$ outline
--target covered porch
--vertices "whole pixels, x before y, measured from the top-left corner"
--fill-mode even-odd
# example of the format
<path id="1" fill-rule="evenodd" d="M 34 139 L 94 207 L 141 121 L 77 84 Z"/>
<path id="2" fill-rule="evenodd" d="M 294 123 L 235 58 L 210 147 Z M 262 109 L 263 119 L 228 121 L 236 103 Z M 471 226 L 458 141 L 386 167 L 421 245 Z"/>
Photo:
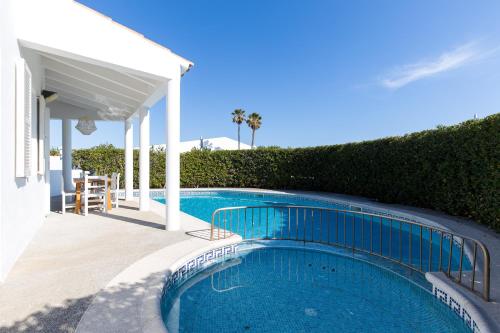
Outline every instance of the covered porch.
<path id="1" fill-rule="evenodd" d="M 139 162 L 139 211 L 150 211 L 149 179 L 150 162 L 149 158 L 150 144 L 150 108 L 165 96 L 166 123 L 165 128 L 165 138 L 167 142 L 166 157 L 167 164 L 165 197 L 167 197 L 165 230 L 180 230 L 180 217 L 179 197 L 180 183 L 179 179 L 180 167 L 179 155 L 180 135 L 180 82 L 182 75 L 193 65 L 188 62 L 173 64 L 176 69 L 169 77 L 143 72 L 76 55 L 49 47 L 23 41 L 22 46 L 25 54 L 37 59 L 43 71 L 44 87 L 45 94 L 53 94 L 46 99 L 45 116 L 51 120 L 60 120 L 62 124 L 62 169 L 64 188 L 66 192 L 74 191 L 72 171 L 72 131 L 77 122 L 111 121 L 123 123 L 123 136 L 125 151 L 124 181 L 125 185 L 125 200 L 133 200 L 133 135 L 134 129 L 133 120 L 138 118 L 139 122 L 140 153 Z M 47 160 L 49 152 L 45 152 Z M 50 122 L 45 122 L 48 127 Z M 48 190 L 45 195 L 50 195 Z"/>
<path id="2" fill-rule="evenodd" d="M 166 156 L 168 168 L 166 174 L 166 196 L 169 202 L 165 212 L 168 219 L 166 230 L 176 230 L 180 228 L 179 213 L 179 153 L 180 131 L 180 94 L 181 78 L 193 65 L 190 61 L 176 54 L 169 49 L 85 6 L 73 1 L 59 1 L 51 7 L 40 1 L 18 2 L 15 13 L 20 13 L 16 26 L 16 39 L 21 55 L 32 75 L 29 80 L 38 83 L 40 91 L 33 91 L 32 95 L 43 95 L 39 109 L 46 119 L 58 119 L 62 120 L 63 153 L 64 157 L 63 166 L 64 182 L 67 189 L 71 188 L 71 128 L 72 120 L 87 120 L 116 121 L 123 122 L 125 150 L 125 187 L 128 200 L 132 195 L 132 155 L 133 119 L 139 118 L 140 148 L 139 178 L 140 186 L 140 211 L 149 211 L 149 168 L 150 108 L 165 97 L 165 108 L 166 116 L 165 137 L 167 144 Z M 50 125 L 46 123 L 37 125 L 45 132 L 46 143 Z M 50 92 L 56 93 L 57 97 L 54 101 L 47 97 Z M 47 162 L 50 149 L 44 149 L 43 154 Z M 45 191 L 44 202 L 49 202 L 49 191 Z"/>

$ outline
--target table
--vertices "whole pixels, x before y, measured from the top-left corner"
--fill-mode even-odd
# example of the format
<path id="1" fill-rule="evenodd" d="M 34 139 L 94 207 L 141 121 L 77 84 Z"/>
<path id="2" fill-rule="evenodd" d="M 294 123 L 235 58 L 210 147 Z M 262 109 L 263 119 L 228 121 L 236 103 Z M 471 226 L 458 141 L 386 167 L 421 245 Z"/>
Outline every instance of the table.
<path id="1" fill-rule="evenodd" d="M 73 180 L 75 183 L 76 190 L 75 211 L 76 214 L 80 214 L 82 205 L 81 199 L 81 195 L 83 190 L 83 187 L 85 180 L 84 178 L 74 178 Z M 108 178 L 107 197 L 107 209 L 108 211 L 112 209 L 111 196 L 110 192 L 111 180 L 112 179 Z"/>

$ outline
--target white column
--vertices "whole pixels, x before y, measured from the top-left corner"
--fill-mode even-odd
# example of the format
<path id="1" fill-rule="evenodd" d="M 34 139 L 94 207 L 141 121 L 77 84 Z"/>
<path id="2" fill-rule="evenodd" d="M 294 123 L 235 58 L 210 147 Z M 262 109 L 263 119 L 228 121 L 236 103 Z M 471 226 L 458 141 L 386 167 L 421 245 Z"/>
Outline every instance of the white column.
<path id="1" fill-rule="evenodd" d="M 149 178 L 150 168 L 150 149 L 149 144 L 150 134 L 149 113 L 149 109 L 140 109 L 140 148 L 139 171 L 140 202 L 139 207 L 140 211 L 149 211 L 149 184 L 150 176 Z"/>
<path id="2" fill-rule="evenodd" d="M 124 123 L 125 127 L 125 184 L 125 199 L 128 201 L 133 200 L 133 125 L 131 119 L 127 119 Z"/>
<path id="3" fill-rule="evenodd" d="M 62 170 L 63 174 L 64 186 L 65 191 L 69 192 L 74 191 L 74 188 L 72 178 L 72 146 L 71 123 L 71 119 L 62 119 L 62 146 L 63 150 L 62 155 L 63 153 Z"/>
<path id="4" fill-rule="evenodd" d="M 44 195 L 46 203 L 45 204 L 45 210 L 47 214 L 50 213 L 51 199 L 50 192 L 51 194 L 50 187 L 50 109 L 46 107 L 44 113 L 45 119 L 43 120 L 44 124 L 44 161 L 45 165 L 44 169 L 45 193 Z"/>
<path id="5" fill-rule="evenodd" d="M 167 111 L 167 122 L 166 126 L 167 134 L 166 165 L 166 204 L 166 215 L 167 217 L 166 230 L 172 231 L 179 230 L 181 225 L 180 222 L 180 76 L 176 78 L 169 80 L 167 86 L 167 103 L 166 107 Z"/>

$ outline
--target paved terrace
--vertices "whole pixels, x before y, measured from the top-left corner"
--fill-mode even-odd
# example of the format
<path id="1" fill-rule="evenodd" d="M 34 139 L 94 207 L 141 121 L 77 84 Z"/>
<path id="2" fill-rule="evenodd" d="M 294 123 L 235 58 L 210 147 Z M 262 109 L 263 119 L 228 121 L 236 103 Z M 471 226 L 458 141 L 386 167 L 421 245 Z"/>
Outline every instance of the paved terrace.
<path id="1" fill-rule="evenodd" d="M 112 209 L 108 215 L 92 213 L 86 217 L 70 213 L 65 214 L 51 213 L 8 276 L 4 284 L 0 284 L 0 332 L 74 332 L 82 316 L 93 300 L 96 294 L 116 275 L 133 263 L 145 256 L 167 246 L 189 240 L 195 241 L 197 247 L 209 242 L 204 236 L 204 231 L 195 231 L 209 228 L 209 225 L 184 214 L 182 223 L 185 231 L 169 232 L 164 231 L 164 221 L 160 216 L 150 212 L 139 212 L 135 202 L 125 202 L 117 209 Z M 188 230 L 193 230 L 193 237 L 186 234 Z M 122 306 L 127 306 L 125 299 Z"/>
<path id="2" fill-rule="evenodd" d="M 129 286 L 127 290 L 121 290 L 119 295 L 108 295 L 102 290 L 114 277 L 136 261 L 167 246 L 173 248 L 199 248 L 207 245 L 207 224 L 185 214 L 182 215 L 184 231 L 172 232 L 164 232 L 163 218 L 151 212 L 139 212 L 135 202 L 126 202 L 118 209 L 113 209 L 109 215 L 93 214 L 85 217 L 69 213 L 65 215 L 52 213 L 16 264 L 4 284 L 0 284 L 0 332 L 74 332 L 85 311 L 95 299 L 99 291 L 110 299 L 118 298 L 121 302 L 112 304 L 115 312 L 119 308 L 130 311 L 135 300 L 131 296 L 144 292 L 140 286 Z M 319 196 L 373 205 L 386 209 L 395 209 L 433 220 L 457 232 L 465 234 L 483 241 L 490 248 L 492 262 L 491 303 L 486 303 L 476 297 L 476 303 L 488 312 L 499 324 L 500 316 L 500 235 L 465 219 L 455 218 L 434 211 L 394 205 L 380 204 L 361 198 L 320 193 L 314 193 Z M 102 314 L 102 308 L 94 306 L 89 309 L 93 317 L 101 313 L 99 320 L 122 321 L 123 326 L 133 331 L 138 330 L 137 323 L 127 322 L 127 318 L 115 318 L 112 312 Z M 101 324 L 96 321 L 90 321 L 90 326 L 80 325 L 80 332 L 92 331 L 93 324 Z M 313 194 L 309 192 L 294 192 L 298 193 Z"/>

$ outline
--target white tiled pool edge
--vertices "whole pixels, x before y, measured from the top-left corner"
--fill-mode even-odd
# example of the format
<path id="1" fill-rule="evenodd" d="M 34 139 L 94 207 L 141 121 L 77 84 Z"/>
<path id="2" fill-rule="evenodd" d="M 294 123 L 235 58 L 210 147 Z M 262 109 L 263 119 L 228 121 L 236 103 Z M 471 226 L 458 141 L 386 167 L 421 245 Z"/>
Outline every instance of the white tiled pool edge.
<path id="1" fill-rule="evenodd" d="M 168 246 L 141 259 L 124 270 L 112 279 L 97 295 L 81 319 L 76 330 L 78 333 L 105 332 L 154 332 L 163 333 L 167 332 L 162 320 L 160 304 L 163 289 L 166 281 L 174 275 L 178 276 L 180 272 L 184 272 L 190 261 L 194 260 L 199 264 L 206 265 L 230 252 L 241 239 L 240 237 L 232 237 L 225 240 L 209 242 L 198 239 L 191 239 Z M 124 304 L 128 304 L 127 309 L 119 308 Z M 204 263 L 195 258 L 204 257 Z M 124 317 L 128 319 L 125 322 L 119 319 Z M 117 292 L 117 290 L 127 290 L 124 292 Z"/>
<path id="2" fill-rule="evenodd" d="M 170 285 L 183 278 L 189 277 L 191 273 L 202 269 L 215 261 L 238 251 L 238 244 L 242 242 L 240 238 L 229 238 L 229 239 L 213 242 L 200 247 L 187 246 L 186 241 L 162 249 L 136 262 L 114 278 L 103 290 L 112 290 L 123 284 L 132 284 L 145 280 L 145 276 L 157 275 L 155 279 L 140 287 L 145 291 L 138 303 L 137 309 L 138 319 L 141 329 L 137 332 L 167 332 L 162 318 L 160 305 L 164 286 Z M 493 326 L 475 305 L 471 303 L 466 295 L 451 287 L 446 277 L 433 274 L 426 274 L 426 278 L 433 286 L 433 294 L 450 307 L 450 311 L 454 311 L 470 327 L 473 332 L 495 332 Z M 99 306 L 93 310 L 86 312 L 78 327 L 77 332 L 94 332 L 98 327 L 102 329 L 102 321 L 86 318 L 92 316 L 92 312 L 99 311 Z M 174 260 L 167 260 L 173 253 L 179 256 Z M 283 246 L 289 247 L 294 245 L 283 240 Z M 314 248 L 320 248 L 314 244 L 307 244 L 306 247 Z M 275 240 L 271 245 L 276 246 Z M 119 330 L 121 327 L 113 327 Z M 324 245 L 321 248 L 326 249 Z"/>
<path id="3" fill-rule="evenodd" d="M 472 332 L 491 333 L 496 332 L 495 325 L 470 299 L 470 297 L 457 288 L 453 284 L 443 273 L 425 273 L 426 280 L 432 284 L 432 293 L 437 299 L 445 304 L 470 328 Z M 198 251 L 190 256 L 187 256 L 178 261 L 171 271 L 174 272 L 167 277 L 165 288 L 167 289 L 180 279 L 189 277 L 191 272 L 196 272 L 205 267 L 216 259 L 222 258 L 227 254 L 234 254 L 240 249 L 236 243 L 234 243 L 223 248 L 218 248 L 219 255 L 215 258 L 213 249 L 204 253 L 204 250 Z M 297 241 L 283 241 L 272 240 L 268 241 L 263 241 L 256 245 L 250 247 L 255 248 L 270 246 L 287 247 L 302 247 L 332 252 L 329 248 L 336 248 L 337 247 L 320 244 L 296 242 Z M 211 256 L 211 261 L 204 260 L 206 256 Z M 340 251 L 347 251 L 347 250 L 339 248 Z M 202 258 L 200 259 L 198 265 L 198 258 Z"/>
<path id="4" fill-rule="evenodd" d="M 429 273 L 429 272 L 425 274 L 426 279 L 433 285 L 433 295 L 439 300 L 448 306 L 450 310 L 463 320 L 468 327 L 474 332 L 480 332 L 485 333 L 494 332 L 498 332 L 494 324 L 474 303 L 470 296 L 465 293 L 446 277 L 444 273 L 440 272 L 436 273 L 435 272 Z"/>

